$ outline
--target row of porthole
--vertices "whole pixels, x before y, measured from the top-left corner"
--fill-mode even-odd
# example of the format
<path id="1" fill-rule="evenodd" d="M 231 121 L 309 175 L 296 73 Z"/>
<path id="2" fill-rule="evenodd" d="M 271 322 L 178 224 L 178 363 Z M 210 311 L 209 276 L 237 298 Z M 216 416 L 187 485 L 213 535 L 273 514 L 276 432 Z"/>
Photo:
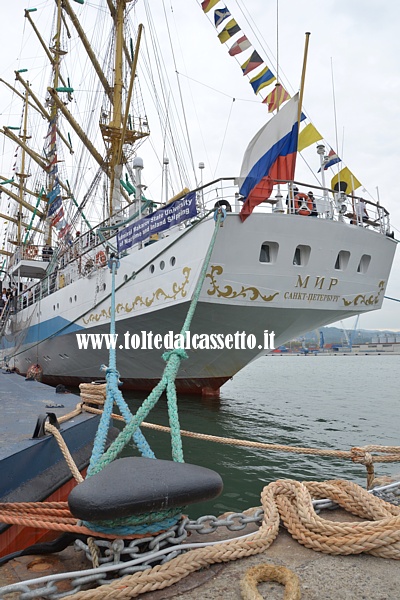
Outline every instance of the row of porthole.
<path id="1" fill-rule="evenodd" d="M 55 303 L 57 304 L 53 305 L 53 310 L 56 311 L 54 310 L 59 310 L 60 306 L 59 303 Z M 74 298 L 70 297 L 69 300 L 70 303 L 74 302 L 73 301 L 77 302 L 77 297 L 75 294 Z"/>
<path id="2" fill-rule="evenodd" d="M 264 242 L 261 246 L 259 258 L 260 263 L 274 264 L 277 258 L 279 246 L 279 244 L 275 242 Z M 293 265 L 298 266 L 307 266 L 311 252 L 311 247 L 307 245 L 298 245 L 295 250 L 293 261 Z M 346 250 L 341 250 L 338 254 L 334 266 L 335 270 L 345 270 L 348 265 L 350 257 L 350 252 Z M 367 272 L 371 259 L 371 255 L 363 254 L 360 259 L 356 272 L 364 274 Z"/>
<path id="3" fill-rule="evenodd" d="M 64 359 L 68 359 L 70 358 L 69 355 L 65 354 L 59 354 L 59 357 L 64 360 Z M 48 362 L 52 360 L 52 358 L 50 356 L 46 355 L 47 356 L 43 356 L 44 361 Z M 25 359 L 28 361 L 29 361 L 29 359 Z"/>
<path id="4" fill-rule="evenodd" d="M 171 266 L 174 266 L 176 263 L 176 259 L 173 255 L 169 261 Z M 159 266 L 160 270 L 164 270 L 165 266 L 165 261 L 161 260 L 159 264 Z M 150 266 L 150 273 L 154 273 L 155 269 L 155 265 L 153 264 L 151 265 Z M 77 297 L 75 294 L 74 298 L 70 297 L 69 300 L 71 304 L 74 300 L 76 303 L 77 299 Z M 55 304 L 57 305 L 53 305 L 53 310 L 59 309 L 59 303 Z M 104 282 L 102 285 L 102 291 L 106 291 L 106 285 Z M 98 294 L 100 290 L 100 286 L 97 286 L 96 290 Z M 124 280 L 127 281 L 128 277 L 127 275 L 124 275 Z"/>
<path id="5" fill-rule="evenodd" d="M 169 262 L 172 267 L 176 264 L 176 258 L 173 256 L 172 255 Z M 159 268 L 160 270 L 164 270 L 165 266 L 165 261 L 163 260 L 161 260 L 159 264 Z M 149 268 L 151 274 L 153 274 L 154 273 L 156 268 L 154 264 L 151 264 Z"/>
<path id="6" fill-rule="evenodd" d="M 48 362 L 52 360 L 52 358 L 48 355 L 43 355 L 43 360 L 46 362 Z M 68 359 L 70 358 L 69 355 L 65 354 L 59 354 L 59 357 L 62 359 Z M 32 364 L 32 360 L 28 358 L 25 358 L 25 361 L 28 363 Z"/>

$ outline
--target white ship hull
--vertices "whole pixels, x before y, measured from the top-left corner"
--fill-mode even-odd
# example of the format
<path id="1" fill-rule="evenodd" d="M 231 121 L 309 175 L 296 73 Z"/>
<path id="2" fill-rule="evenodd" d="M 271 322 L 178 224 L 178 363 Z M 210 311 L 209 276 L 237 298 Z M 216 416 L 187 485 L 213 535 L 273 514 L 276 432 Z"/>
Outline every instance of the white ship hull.
<path id="1" fill-rule="evenodd" d="M 305 332 L 357 314 L 381 308 L 396 245 L 393 239 L 378 232 L 338 221 L 275 213 L 254 215 L 242 223 L 237 214 L 229 213 L 217 236 L 205 281 L 190 329 L 190 334 L 255 334 L 257 342 L 254 348 L 188 350 L 188 359 L 183 361 L 176 382 L 178 391 L 215 394 L 221 385 L 257 357 L 266 353 L 264 331 L 275 332 L 274 345 L 279 345 Z M 165 363 L 162 357 L 164 349 L 119 349 L 128 335 L 144 332 L 164 335 L 171 331 L 175 334 L 181 331 L 215 225 L 211 217 L 192 228 L 177 232 L 122 258 L 116 278 L 116 331 L 118 335 L 117 367 L 125 389 L 151 389 L 161 376 Z M 108 349 L 78 349 L 76 333 L 109 333 L 111 274 L 106 266 L 85 277 L 79 277 L 60 289 L 11 316 L 1 341 L 1 357 L 24 375 L 31 364 L 41 364 L 44 382 L 72 385 L 101 378 L 100 365 L 108 363 Z M 260 262 L 261 244 L 271 244 L 270 262 Z M 297 246 L 302 265 L 293 264 Z M 344 253 L 343 265 L 337 263 L 339 253 Z"/>

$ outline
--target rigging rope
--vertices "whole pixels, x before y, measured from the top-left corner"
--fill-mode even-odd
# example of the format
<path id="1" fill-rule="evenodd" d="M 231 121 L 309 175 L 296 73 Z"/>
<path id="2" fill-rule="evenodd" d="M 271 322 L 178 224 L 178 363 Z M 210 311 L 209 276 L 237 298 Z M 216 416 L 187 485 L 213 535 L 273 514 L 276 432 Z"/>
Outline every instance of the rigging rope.
<path id="1" fill-rule="evenodd" d="M 155 387 L 126 425 L 122 431 L 104 454 L 100 457 L 99 447 L 104 447 L 104 429 L 100 434 L 100 442 L 95 441 L 95 446 L 89 470 L 89 476 L 97 473 L 117 457 L 138 429 L 140 425 L 158 401 L 162 393 L 166 390 L 170 428 L 171 426 L 172 457 L 174 461 L 183 462 L 183 455 L 177 404 L 175 380 L 181 361 L 187 357 L 186 352 L 180 347 L 163 354 L 166 365 L 160 381 Z M 220 225 L 222 213 L 219 213 L 216 221 L 214 230 L 192 298 L 186 318 L 181 330 L 181 335 L 184 339 L 185 332 L 190 328 L 206 275 Z M 110 398 L 118 394 L 118 372 L 116 368 L 116 353 L 115 349 L 110 348 L 110 364 L 106 373 L 107 388 L 106 403 L 107 420 L 111 418 L 112 403 Z M 115 315 L 112 308 L 111 313 L 111 333 L 115 333 Z M 112 303 L 115 302 L 115 285 L 112 289 Z M 113 272 L 116 266 L 113 262 Z"/>

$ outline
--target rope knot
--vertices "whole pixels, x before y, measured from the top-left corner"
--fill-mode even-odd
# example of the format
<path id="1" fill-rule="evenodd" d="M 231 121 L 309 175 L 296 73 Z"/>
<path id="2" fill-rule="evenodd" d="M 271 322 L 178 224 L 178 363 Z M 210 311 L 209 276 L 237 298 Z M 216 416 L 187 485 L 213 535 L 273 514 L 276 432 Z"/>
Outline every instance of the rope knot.
<path id="1" fill-rule="evenodd" d="M 181 360 L 189 358 L 186 352 L 183 348 L 173 348 L 175 349 L 163 353 L 162 358 L 167 362 L 173 354 L 174 355 L 176 356 Z"/>
<path id="2" fill-rule="evenodd" d="M 370 466 L 374 464 L 373 455 L 369 452 L 367 452 L 364 448 L 354 447 L 352 448 L 351 449 L 352 457 L 352 461 L 356 463 L 365 465 L 366 466 Z"/>
<path id="3" fill-rule="evenodd" d="M 100 370 L 101 371 L 105 372 L 105 375 L 108 382 L 111 378 L 113 378 L 117 381 L 118 385 L 122 385 L 122 383 L 119 378 L 120 375 L 118 370 L 114 367 L 110 367 L 105 365 L 101 365 Z"/>

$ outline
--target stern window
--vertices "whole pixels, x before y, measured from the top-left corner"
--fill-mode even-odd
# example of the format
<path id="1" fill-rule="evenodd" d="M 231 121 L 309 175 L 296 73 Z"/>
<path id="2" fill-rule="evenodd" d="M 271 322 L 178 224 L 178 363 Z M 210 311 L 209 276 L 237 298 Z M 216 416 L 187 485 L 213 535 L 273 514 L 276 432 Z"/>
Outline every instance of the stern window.
<path id="1" fill-rule="evenodd" d="M 363 274 L 367 273 L 368 268 L 371 260 L 371 255 L 367 255 L 363 254 L 361 258 L 359 264 L 357 268 L 357 272 Z"/>
<path id="2" fill-rule="evenodd" d="M 307 245 L 298 245 L 295 250 L 294 256 L 293 259 L 293 265 L 298 266 L 306 266 L 308 263 L 311 251 L 311 247 Z"/>
<path id="3" fill-rule="evenodd" d="M 259 258 L 259 262 L 266 263 L 275 263 L 277 258 L 279 244 L 275 242 L 264 242 L 261 246 Z"/>
<path id="4" fill-rule="evenodd" d="M 347 267 L 349 260 L 350 256 L 350 252 L 342 250 L 338 253 L 336 260 L 334 268 L 338 270 L 345 270 Z"/>

